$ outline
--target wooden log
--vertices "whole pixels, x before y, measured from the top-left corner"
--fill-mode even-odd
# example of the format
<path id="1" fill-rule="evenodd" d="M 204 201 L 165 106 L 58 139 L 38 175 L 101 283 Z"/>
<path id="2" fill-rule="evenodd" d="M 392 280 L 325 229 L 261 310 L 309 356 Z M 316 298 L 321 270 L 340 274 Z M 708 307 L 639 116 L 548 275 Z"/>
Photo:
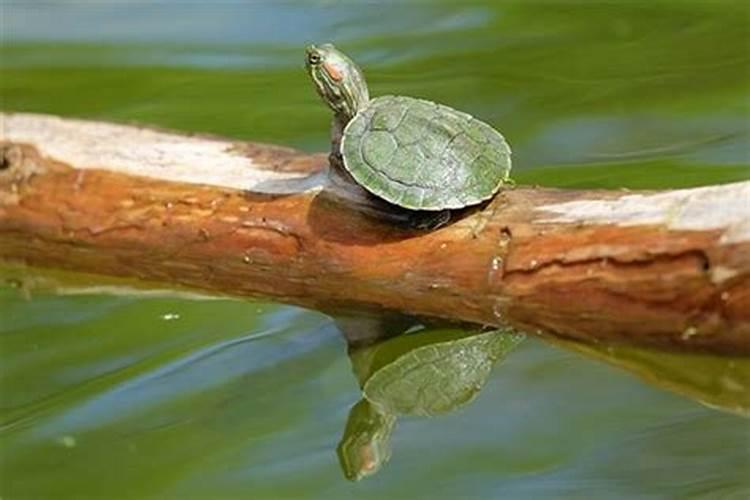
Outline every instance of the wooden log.
<path id="1" fill-rule="evenodd" d="M 28 114 L 2 114 L 0 189 L 0 260 L 114 276 L 125 276 L 189 287 L 213 293 L 264 298 L 326 310 L 389 310 L 489 325 L 508 324 L 535 333 L 591 342 L 616 342 L 719 353 L 750 354 L 750 182 L 666 192 L 586 191 L 519 187 L 504 191 L 484 207 L 457 215 L 450 224 L 433 231 L 418 230 L 384 216 L 384 208 L 355 187 L 328 179 L 326 154 L 306 154 L 286 148 L 128 126 Z"/>

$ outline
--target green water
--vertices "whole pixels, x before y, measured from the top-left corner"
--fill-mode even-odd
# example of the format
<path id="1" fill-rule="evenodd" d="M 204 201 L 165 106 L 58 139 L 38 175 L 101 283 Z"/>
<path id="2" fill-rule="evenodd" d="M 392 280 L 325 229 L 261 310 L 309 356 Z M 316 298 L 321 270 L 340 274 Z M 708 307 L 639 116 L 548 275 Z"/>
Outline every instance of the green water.
<path id="1" fill-rule="evenodd" d="M 527 340 L 498 367 L 474 403 L 440 418 L 401 417 L 392 439 L 393 457 L 379 474 L 354 484 L 343 479 L 335 453 L 350 407 L 361 397 L 342 338 L 332 320 L 321 314 L 282 305 L 223 300 L 117 297 L 94 294 L 62 296 L 32 290 L 31 298 L 6 284 L 0 290 L 0 496 L 4 498 L 306 498 L 746 498 L 750 493 L 750 428 L 747 420 L 646 383 L 622 370 L 534 339 Z M 504 132 L 514 149 L 514 177 L 521 183 L 583 187 L 659 188 L 711 184 L 749 178 L 750 8 L 742 1 L 502 2 L 181 2 L 0 2 L 0 109 L 41 112 L 155 125 L 289 145 L 315 152 L 326 148 L 329 117 L 302 72 L 302 47 L 308 42 L 335 41 L 365 67 L 372 95 L 398 93 L 433 99 L 475 114 Z"/>

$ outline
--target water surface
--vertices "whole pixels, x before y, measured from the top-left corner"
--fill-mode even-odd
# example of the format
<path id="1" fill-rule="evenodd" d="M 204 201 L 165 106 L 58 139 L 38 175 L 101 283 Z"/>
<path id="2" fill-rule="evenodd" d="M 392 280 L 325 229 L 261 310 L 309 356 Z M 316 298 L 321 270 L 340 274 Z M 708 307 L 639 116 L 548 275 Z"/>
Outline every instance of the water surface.
<path id="1" fill-rule="evenodd" d="M 282 305 L 230 300 L 193 300 L 164 297 L 63 296 L 32 290 L 30 298 L 6 283 L 0 290 L 0 494 L 4 498 L 383 498 L 514 498 L 651 497 L 742 498 L 750 494 L 750 433 L 747 420 L 655 386 L 601 362 L 530 338 L 496 369 L 473 405 L 436 419 L 401 418 L 393 438 L 394 456 L 378 475 L 355 484 L 344 480 L 334 453 L 350 407 L 360 396 L 343 340 L 332 320 L 322 314 Z M 700 185 L 749 179 L 750 10 L 741 1 L 563 2 L 414 2 L 176 2 L 2 2 L 0 84 L 1 108 L 139 123 L 289 145 L 311 151 L 326 149 L 329 117 L 302 72 L 302 47 L 309 42 L 334 41 L 364 65 L 373 95 L 396 93 L 433 99 L 470 112 L 501 129 L 514 147 L 514 173 L 519 182 L 576 187 L 659 188 Z"/>

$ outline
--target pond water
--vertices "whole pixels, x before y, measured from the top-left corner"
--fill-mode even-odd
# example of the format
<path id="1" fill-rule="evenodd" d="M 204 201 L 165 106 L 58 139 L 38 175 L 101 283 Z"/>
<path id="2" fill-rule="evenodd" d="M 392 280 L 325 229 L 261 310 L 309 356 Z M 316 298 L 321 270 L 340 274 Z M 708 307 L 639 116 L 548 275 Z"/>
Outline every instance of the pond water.
<path id="1" fill-rule="evenodd" d="M 599 497 L 746 498 L 750 495 L 750 428 L 747 421 L 746 360 L 728 386 L 728 399 L 711 390 L 688 390 L 697 384 L 651 383 L 596 359 L 529 338 L 497 365 L 474 402 L 441 417 L 400 416 L 392 437 L 392 458 L 377 474 L 356 483 L 345 480 L 335 451 L 352 405 L 360 399 L 360 388 L 336 322 L 321 313 L 284 305 L 223 299 L 209 300 L 169 296 L 115 297 L 93 291 L 74 295 L 19 291 L 6 282 L 0 289 L 0 498 L 595 498 Z M 514 148 L 514 177 L 520 182 L 564 186 L 654 188 L 689 186 L 749 179 L 750 10 L 744 1 L 561 2 L 513 1 L 190 2 L 163 0 L 159 2 L 3 2 L 1 15 L 0 108 L 141 123 L 288 145 L 315 152 L 326 149 L 329 117 L 301 69 L 304 44 L 332 40 L 364 66 L 373 95 L 396 93 L 433 99 L 472 113 L 502 130 Z M 672 364 L 694 374 L 718 360 L 683 358 Z"/>

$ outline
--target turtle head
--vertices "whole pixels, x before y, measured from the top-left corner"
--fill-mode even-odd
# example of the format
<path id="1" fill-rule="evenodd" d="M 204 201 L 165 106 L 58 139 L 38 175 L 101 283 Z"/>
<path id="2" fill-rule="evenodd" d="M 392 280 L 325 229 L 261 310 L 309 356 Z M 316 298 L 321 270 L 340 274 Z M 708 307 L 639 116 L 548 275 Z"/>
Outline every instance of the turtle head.
<path id="1" fill-rule="evenodd" d="M 374 474 L 390 459 L 391 453 L 390 438 L 396 422 L 396 416 L 380 409 L 363 398 L 351 408 L 345 430 L 337 449 L 340 465 L 347 479 L 355 481 Z"/>
<path id="2" fill-rule="evenodd" d="M 311 45 L 307 47 L 305 57 L 305 65 L 318 93 L 338 117 L 342 117 L 346 123 L 360 110 L 366 106 L 369 99 L 368 91 L 363 74 L 359 68 L 350 58 L 330 44 L 324 44 L 319 46 Z"/>

